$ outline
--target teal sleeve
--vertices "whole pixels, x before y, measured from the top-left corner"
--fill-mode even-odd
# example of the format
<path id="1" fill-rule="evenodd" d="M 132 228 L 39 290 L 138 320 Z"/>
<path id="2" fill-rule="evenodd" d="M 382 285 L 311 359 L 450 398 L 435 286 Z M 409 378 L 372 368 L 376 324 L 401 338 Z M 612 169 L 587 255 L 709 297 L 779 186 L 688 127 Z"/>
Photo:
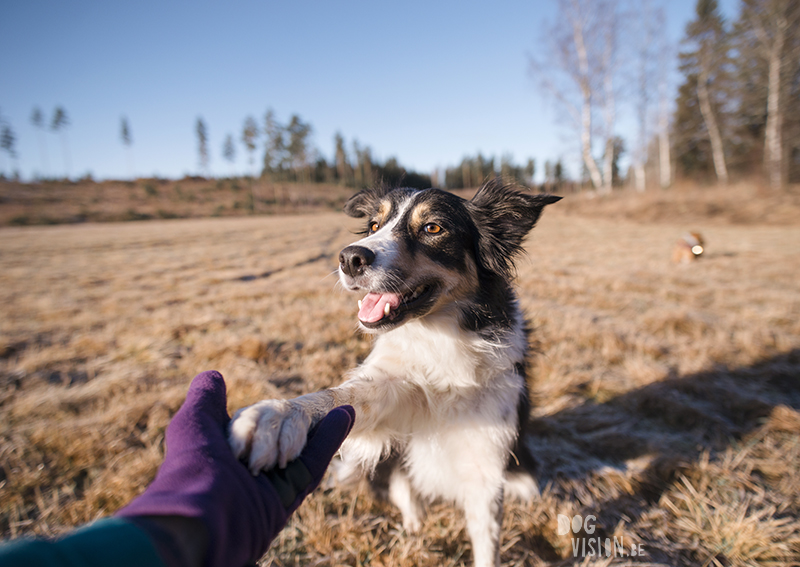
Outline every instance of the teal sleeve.
<path id="1" fill-rule="evenodd" d="M 3 543 L 0 547 L 0 564 L 4 567 L 105 567 L 111 565 L 118 567 L 166 567 L 146 533 L 131 523 L 119 518 L 107 518 L 95 522 L 57 540 L 23 538 Z"/>

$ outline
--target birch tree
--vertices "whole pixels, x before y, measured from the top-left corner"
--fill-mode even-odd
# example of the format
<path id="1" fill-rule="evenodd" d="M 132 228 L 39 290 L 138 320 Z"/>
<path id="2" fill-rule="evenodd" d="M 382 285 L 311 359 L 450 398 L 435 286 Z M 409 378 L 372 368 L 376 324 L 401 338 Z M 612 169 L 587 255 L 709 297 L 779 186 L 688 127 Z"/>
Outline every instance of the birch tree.
<path id="1" fill-rule="evenodd" d="M 671 92 L 669 80 L 669 74 L 673 64 L 674 52 L 668 41 L 665 30 L 666 24 L 663 11 L 659 11 L 656 16 L 657 21 L 656 30 L 658 39 L 657 74 L 658 110 L 657 129 L 659 158 L 658 160 L 659 182 L 662 189 L 668 188 L 672 182 L 672 173 L 670 131 L 670 114 Z"/>
<path id="2" fill-rule="evenodd" d="M 603 184 L 602 193 L 610 193 L 614 179 L 616 147 L 617 140 L 614 133 L 616 120 L 616 104 L 617 96 L 615 82 L 615 77 L 617 70 L 618 46 L 618 15 L 615 9 L 615 5 L 609 2 L 601 12 L 602 36 L 601 60 L 598 66 L 603 86 L 602 90 L 603 96 L 602 105 L 604 136 Z"/>
<path id="3" fill-rule="evenodd" d="M 635 110 L 637 122 L 637 132 L 636 141 L 632 154 L 633 162 L 634 184 L 637 191 L 641 192 L 646 189 L 646 180 L 645 165 L 648 160 L 648 148 L 650 133 L 649 125 L 650 119 L 649 112 L 653 97 L 654 86 L 656 82 L 659 44 L 656 40 L 660 26 L 663 30 L 664 20 L 663 11 L 655 8 L 650 0 L 642 0 L 635 9 L 632 20 L 635 32 L 634 50 L 635 82 Z"/>
<path id="4" fill-rule="evenodd" d="M 530 71 L 545 92 L 554 98 L 566 113 L 578 133 L 582 161 L 594 188 L 599 191 L 610 191 L 612 179 L 613 145 L 616 109 L 615 75 L 617 71 L 617 27 L 618 7 L 615 0 L 559 0 L 556 23 L 545 32 L 541 57 L 530 57 Z M 603 153 L 607 156 L 601 170 L 593 154 L 595 133 L 598 129 L 602 134 Z M 600 129 L 595 122 L 598 116 L 603 120 Z"/>

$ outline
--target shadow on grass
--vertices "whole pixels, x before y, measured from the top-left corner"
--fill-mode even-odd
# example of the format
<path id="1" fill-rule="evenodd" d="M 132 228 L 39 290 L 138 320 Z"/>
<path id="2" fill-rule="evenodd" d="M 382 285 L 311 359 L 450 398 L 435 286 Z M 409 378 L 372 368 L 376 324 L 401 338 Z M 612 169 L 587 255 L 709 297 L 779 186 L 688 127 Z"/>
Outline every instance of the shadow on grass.
<path id="1" fill-rule="evenodd" d="M 648 456 L 652 458 L 642 471 L 637 473 L 633 494 L 608 497 L 585 511 L 595 515 L 606 531 L 600 534 L 604 539 L 620 520 L 630 525 L 645 511 L 654 505 L 681 474 L 697 464 L 705 454 L 715 455 L 736 444 L 767 421 L 777 407 L 782 405 L 800 411 L 800 349 L 794 349 L 744 368 L 719 367 L 692 375 L 669 378 L 617 396 L 603 403 L 587 401 L 578 406 L 544 417 L 532 420 L 526 435 L 526 443 L 537 462 L 534 474 L 542 487 L 550 482 L 556 492 L 577 502 L 587 502 L 581 492 L 597 473 L 608 467 L 623 469 L 632 459 Z"/>

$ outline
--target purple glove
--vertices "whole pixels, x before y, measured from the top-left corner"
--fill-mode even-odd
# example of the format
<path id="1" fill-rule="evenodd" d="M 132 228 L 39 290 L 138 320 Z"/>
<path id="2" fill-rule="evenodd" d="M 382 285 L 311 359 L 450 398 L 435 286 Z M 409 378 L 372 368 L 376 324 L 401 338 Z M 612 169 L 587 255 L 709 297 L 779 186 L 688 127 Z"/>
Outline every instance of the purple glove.
<path id="1" fill-rule="evenodd" d="M 299 457 L 282 470 L 278 469 L 253 477 L 244 464 L 235 459 L 226 438 L 230 418 L 226 409 L 226 390 L 223 378 L 217 371 L 208 371 L 195 376 L 184 403 L 166 430 L 166 457 L 155 478 L 143 494 L 116 514 L 138 523 L 141 517 L 180 517 L 201 522 L 207 532 L 208 542 L 205 564 L 211 567 L 233 566 L 237 567 L 256 562 L 267 550 L 271 541 L 284 526 L 289 516 L 318 485 L 330 461 L 350 431 L 355 418 L 353 407 L 345 406 L 332 410 L 309 435 L 307 445 Z"/>

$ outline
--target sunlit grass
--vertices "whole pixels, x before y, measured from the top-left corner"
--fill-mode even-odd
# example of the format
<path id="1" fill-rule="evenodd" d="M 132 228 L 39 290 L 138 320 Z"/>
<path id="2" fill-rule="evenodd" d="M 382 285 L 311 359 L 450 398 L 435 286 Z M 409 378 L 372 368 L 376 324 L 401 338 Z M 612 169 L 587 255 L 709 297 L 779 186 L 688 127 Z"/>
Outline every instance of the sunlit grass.
<path id="1" fill-rule="evenodd" d="M 502 555 L 504 565 L 553 565 L 573 562 L 572 536 L 557 535 L 556 515 L 595 514 L 599 533 L 643 546 L 652 565 L 778 565 L 800 561 L 800 292 L 800 225 L 736 224 L 693 217 L 691 222 L 637 222 L 560 211 L 558 203 L 547 210 L 518 265 L 519 298 L 534 328 L 531 386 L 535 405 L 528 443 L 538 458 L 541 497 L 530 503 L 509 503 L 505 510 Z M 354 221 L 337 212 L 308 215 L 1 229 L 0 245 L 0 471 L 0 527 L 6 538 L 28 533 L 53 534 L 110 513 L 144 489 L 163 458 L 163 430 L 182 401 L 192 376 L 213 367 L 227 377 L 230 411 L 265 397 L 291 396 L 331 385 L 368 353 L 370 341 L 355 331 L 356 299 L 338 289 L 334 273 L 339 249 L 353 240 Z M 434 504 L 419 537 L 403 533 L 398 511 L 376 499 L 363 484 L 318 491 L 298 512 L 264 559 L 266 565 L 341 565 L 432 566 L 469 564 L 471 553 L 462 518 L 451 505 Z M 696 264 L 676 266 L 669 261 L 672 244 L 688 229 L 700 230 L 708 243 L 706 255 Z M 596 564 L 625 564 L 634 558 L 611 558 Z"/>

